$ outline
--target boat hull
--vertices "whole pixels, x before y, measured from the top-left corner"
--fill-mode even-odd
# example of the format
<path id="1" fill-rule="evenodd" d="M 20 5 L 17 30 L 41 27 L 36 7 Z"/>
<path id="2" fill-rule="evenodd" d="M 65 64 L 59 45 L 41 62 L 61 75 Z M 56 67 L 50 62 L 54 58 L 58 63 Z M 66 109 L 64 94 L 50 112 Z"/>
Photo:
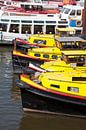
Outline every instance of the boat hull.
<path id="1" fill-rule="evenodd" d="M 16 85 L 20 88 L 21 92 L 22 106 L 24 111 L 31 111 L 44 113 L 57 114 L 59 113 L 70 116 L 85 117 L 86 115 L 86 101 L 80 100 L 79 99 L 77 100 L 72 98 L 66 99 L 66 97 L 57 95 L 57 96 L 54 94 L 47 92 L 43 90 L 36 89 L 36 88 L 26 84 L 26 83 L 19 81 L 18 82 L 17 80 Z"/>
<path id="2" fill-rule="evenodd" d="M 36 64 L 36 65 L 40 65 L 44 63 L 46 60 L 36 59 L 28 57 L 21 56 L 17 55 L 12 55 L 12 63 L 14 72 L 13 70 L 14 73 L 19 73 L 26 72 L 26 67 L 27 69 L 30 62 Z"/>

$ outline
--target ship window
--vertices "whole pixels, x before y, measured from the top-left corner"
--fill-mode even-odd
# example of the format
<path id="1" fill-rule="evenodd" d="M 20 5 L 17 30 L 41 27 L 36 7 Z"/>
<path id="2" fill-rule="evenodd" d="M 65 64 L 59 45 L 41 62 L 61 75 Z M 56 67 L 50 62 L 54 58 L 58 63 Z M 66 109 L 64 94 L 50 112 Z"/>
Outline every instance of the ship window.
<path id="1" fill-rule="evenodd" d="M 46 15 L 49 17 L 53 17 L 55 15 Z"/>
<path id="2" fill-rule="evenodd" d="M 11 22 L 21 22 L 18 20 L 11 20 Z"/>
<path id="3" fill-rule="evenodd" d="M 44 23 L 44 21 L 34 21 L 34 23 Z"/>
<path id="4" fill-rule="evenodd" d="M 70 9 L 65 8 L 64 13 L 67 14 L 70 12 Z"/>
<path id="5" fill-rule="evenodd" d="M 2 22 L 9 22 L 9 20 L 7 19 L 1 19 Z"/>
<path id="6" fill-rule="evenodd" d="M 71 15 L 75 15 L 75 10 L 72 10 L 70 14 Z"/>
<path id="7" fill-rule="evenodd" d="M 66 89 L 69 91 L 73 92 L 77 92 L 78 93 L 79 92 L 79 88 L 77 87 L 70 87 L 70 86 Z"/>
<path id="8" fill-rule="evenodd" d="M 7 24 L 3 23 L 0 23 L 0 31 L 7 31 Z"/>
<path id="9" fill-rule="evenodd" d="M 81 10 L 77 10 L 77 15 L 81 15 Z"/>
<path id="10" fill-rule="evenodd" d="M 9 32 L 18 33 L 19 33 L 19 24 L 11 24 L 10 27 Z"/>
<path id="11" fill-rule="evenodd" d="M 32 21 L 31 20 L 27 21 L 25 20 L 21 20 L 22 23 L 32 23 Z"/>
<path id="12" fill-rule="evenodd" d="M 86 77 L 72 77 L 72 81 L 86 81 Z"/>
<path id="13" fill-rule="evenodd" d="M 43 26 L 41 25 L 34 25 L 34 34 L 42 33 L 43 31 Z"/>
<path id="14" fill-rule="evenodd" d="M 51 84 L 51 87 L 60 88 L 60 86 L 58 85 Z"/>
<path id="15" fill-rule="evenodd" d="M 57 59 L 59 57 L 56 55 L 52 55 L 52 59 Z"/>
<path id="16" fill-rule="evenodd" d="M 4 4 L 4 1 L 0 1 L 0 4 Z"/>
<path id="17" fill-rule="evenodd" d="M 75 57 L 71 58 L 68 59 L 70 63 L 72 62 L 76 62 L 77 60 L 77 58 Z"/>
<path id="18" fill-rule="evenodd" d="M 36 53 L 35 52 L 34 56 L 39 57 L 40 57 L 40 54 Z"/>
<path id="19" fill-rule="evenodd" d="M 11 5 L 11 2 L 7 1 L 6 3 L 7 5 Z"/>
<path id="20" fill-rule="evenodd" d="M 34 39 L 33 43 L 41 44 L 45 44 L 46 46 L 46 40 L 44 40 Z"/>
<path id="21" fill-rule="evenodd" d="M 71 49 L 69 48 L 74 49 L 76 48 L 77 50 L 78 46 L 76 43 L 72 42 L 65 42 L 67 43 L 62 43 L 62 48 L 65 49 Z"/>
<path id="22" fill-rule="evenodd" d="M 46 21 L 46 23 L 56 23 L 56 21 Z"/>
<path id="23" fill-rule="evenodd" d="M 86 49 L 86 42 L 82 42 L 81 45 L 83 49 Z"/>
<path id="24" fill-rule="evenodd" d="M 43 54 L 44 59 L 45 58 L 49 58 L 49 55 L 45 54 Z"/>
<path id="25" fill-rule="evenodd" d="M 22 25 L 21 32 L 23 34 L 31 34 L 31 25 Z"/>

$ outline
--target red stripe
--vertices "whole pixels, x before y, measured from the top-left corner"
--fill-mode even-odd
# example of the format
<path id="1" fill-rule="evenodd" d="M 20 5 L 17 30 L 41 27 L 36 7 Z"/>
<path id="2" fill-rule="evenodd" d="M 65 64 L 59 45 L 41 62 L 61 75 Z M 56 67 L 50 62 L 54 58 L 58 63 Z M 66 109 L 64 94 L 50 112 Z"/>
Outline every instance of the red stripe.
<path id="1" fill-rule="evenodd" d="M 22 54 L 24 55 L 22 56 L 19 54 L 14 54 L 12 55 L 23 57 L 34 59 L 38 60 L 51 61 L 53 59 L 47 59 L 34 57 Z"/>
<path id="2" fill-rule="evenodd" d="M 75 98 L 86 100 L 86 98 L 84 97 L 79 96 L 70 94 L 58 92 L 51 90 L 46 88 L 46 91 L 49 92 L 56 94 L 62 95 L 62 96 Z M 32 84 L 26 83 L 33 87 L 38 89 L 42 90 L 42 88 L 37 88 L 36 86 L 30 85 Z M 23 76 L 27 78 L 25 74 L 22 74 Z M 43 87 L 42 85 L 41 87 Z M 44 90 L 43 89 L 43 91 L 44 91 Z"/>

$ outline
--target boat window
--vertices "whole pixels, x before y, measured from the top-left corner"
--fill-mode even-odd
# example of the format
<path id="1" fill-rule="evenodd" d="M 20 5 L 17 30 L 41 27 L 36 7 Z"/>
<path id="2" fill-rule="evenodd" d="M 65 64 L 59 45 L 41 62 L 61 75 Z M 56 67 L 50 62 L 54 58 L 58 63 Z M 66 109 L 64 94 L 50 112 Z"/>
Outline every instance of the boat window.
<path id="1" fill-rule="evenodd" d="M 67 14 L 70 12 L 70 9 L 65 8 L 64 13 Z"/>
<path id="2" fill-rule="evenodd" d="M 43 31 L 43 26 L 41 25 L 34 25 L 34 34 L 42 33 Z"/>
<path id="3" fill-rule="evenodd" d="M 55 26 L 53 25 L 46 25 L 46 34 L 55 34 Z"/>
<path id="4" fill-rule="evenodd" d="M 72 57 L 74 58 L 70 58 L 68 59 L 69 63 L 76 63 L 78 67 L 79 66 L 83 66 L 85 63 L 85 58 L 83 57 Z"/>
<path id="5" fill-rule="evenodd" d="M 31 34 L 31 25 L 22 25 L 21 29 L 21 33 L 24 34 Z"/>
<path id="6" fill-rule="evenodd" d="M 63 43 L 62 46 L 63 49 L 71 49 L 69 48 L 74 49 L 78 49 L 78 45 L 76 43 L 72 42 L 65 42 L 67 43 Z"/>
<path id="7" fill-rule="evenodd" d="M 0 4 L 4 4 L 4 1 L 0 1 Z"/>
<path id="8" fill-rule="evenodd" d="M 75 57 L 71 58 L 73 57 L 69 58 L 68 59 L 68 60 L 70 63 L 78 61 L 77 60 L 77 58 Z"/>
<path id="9" fill-rule="evenodd" d="M 46 23 L 56 23 L 56 21 L 46 21 Z"/>
<path id="10" fill-rule="evenodd" d="M 49 55 L 47 54 L 43 54 L 44 59 L 45 58 L 49 58 Z"/>
<path id="11" fill-rule="evenodd" d="M 10 27 L 9 32 L 18 33 L 19 33 L 19 24 L 11 24 Z"/>
<path id="12" fill-rule="evenodd" d="M 51 84 L 51 87 L 60 88 L 60 86 L 58 85 Z"/>
<path id="13" fill-rule="evenodd" d="M 20 20 L 11 20 L 11 22 L 20 22 Z"/>
<path id="14" fill-rule="evenodd" d="M 43 10 L 43 7 L 40 5 L 27 5 L 21 4 L 21 7 L 25 9 L 26 10 Z"/>
<path id="15" fill-rule="evenodd" d="M 44 21 L 34 21 L 34 23 L 44 23 Z"/>
<path id="16" fill-rule="evenodd" d="M 81 42 L 80 46 L 82 49 L 86 49 L 86 42 Z"/>
<path id="17" fill-rule="evenodd" d="M 9 20 L 7 19 L 1 19 L 2 22 L 9 22 Z"/>
<path id="18" fill-rule="evenodd" d="M 59 57 L 56 55 L 52 55 L 52 59 L 57 59 Z"/>
<path id="19" fill-rule="evenodd" d="M 86 81 L 86 77 L 72 77 L 72 81 Z"/>
<path id="20" fill-rule="evenodd" d="M 81 14 L 81 10 L 77 10 L 77 15 L 80 16 Z"/>
<path id="21" fill-rule="evenodd" d="M 54 17 L 54 15 L 46 15 L 49 17 Z"/>
<path id="22" fill-rule="evenodd" d="M 11 5 L 11 2 L 7 1 L 6 3 L 7 5 Z"/>
<path id="23" fill-rule="evenodd" d="M 39 53 L 35 53 L 34 56 L 39 57 L 40 57 L 40 54 Z"/>
<path id="24" fill-rule="evenodd" d="M 25 20 L 21 20 L 22 23 L 32 23 L 32 21 L 30 19 L 29 21 Z"/>
<path id="25" fill-rule="evenodd" d="M 3 23 L 0 23 L 0 31 L 7 31 L 7 24 Z"/>
<path id="26" fill-rule="evenodd" d="M 79 92 L 79 88 L 77 87 L 68 87 L 67 90 L 73 92 Z"/>
<path id="27" fill-rule="evenodd" d="M 71 15 L 75 15 L 75 10 L 72 10 L 70 14 Z"/>
<path id="28" fill-rule="evenodd" d="M 61 10 L 62 14 L 64 12 L 66 8 L 64 6 Z"/>
<path id="29" fill-rule="evenodd" d="M 46 46 L 46 40 L 34 39 L 33 43 L 41 44 L 45 44 Z"/>

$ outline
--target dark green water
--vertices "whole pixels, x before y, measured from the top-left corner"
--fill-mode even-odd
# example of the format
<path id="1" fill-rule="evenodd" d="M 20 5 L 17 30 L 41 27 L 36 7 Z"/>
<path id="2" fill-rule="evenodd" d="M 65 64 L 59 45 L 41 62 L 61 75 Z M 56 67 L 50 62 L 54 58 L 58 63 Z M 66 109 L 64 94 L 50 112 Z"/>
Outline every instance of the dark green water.
<path id="1" fill-rule="evenodd" d="M 12 48 L 8 47 L 1 47 L 0 45 L 0 130 L 86 130 L 86 119 L 82 119 L 78 118 L 69 117 L 57 115 L 49 115 L 29 113 L 24 113 L 22 110 L 22 108 L 20 94 L 19 90 L 15 87 L 15 85 L 14 81 L 16 76 L 14 75 L 13 74 L 12 66 L 11 53 Z"/>

